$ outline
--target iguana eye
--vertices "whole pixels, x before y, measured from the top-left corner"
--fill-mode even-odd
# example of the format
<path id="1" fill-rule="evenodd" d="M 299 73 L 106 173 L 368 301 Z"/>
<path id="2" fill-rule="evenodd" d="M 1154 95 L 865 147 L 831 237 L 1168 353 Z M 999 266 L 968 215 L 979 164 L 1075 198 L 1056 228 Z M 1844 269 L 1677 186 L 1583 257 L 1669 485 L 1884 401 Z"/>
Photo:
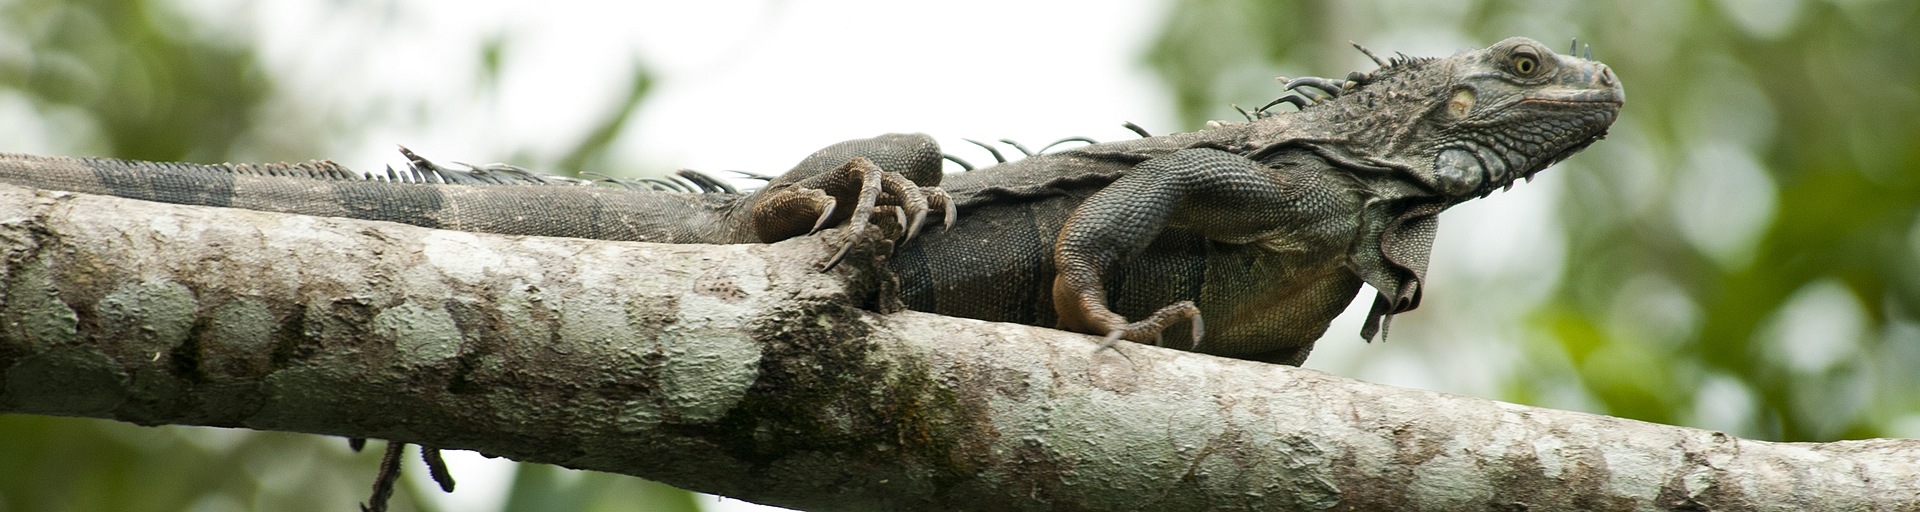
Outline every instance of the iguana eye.
<path id="1" fill-rule="evenodd" d="M 1511 63 L 1515 72 L 1521 76 L 1530 76 L 1537 72 L 1539 67 L 1539 62 L 1536 56 L 1529 53 L 1517 53 L 1511 57 Z"/>

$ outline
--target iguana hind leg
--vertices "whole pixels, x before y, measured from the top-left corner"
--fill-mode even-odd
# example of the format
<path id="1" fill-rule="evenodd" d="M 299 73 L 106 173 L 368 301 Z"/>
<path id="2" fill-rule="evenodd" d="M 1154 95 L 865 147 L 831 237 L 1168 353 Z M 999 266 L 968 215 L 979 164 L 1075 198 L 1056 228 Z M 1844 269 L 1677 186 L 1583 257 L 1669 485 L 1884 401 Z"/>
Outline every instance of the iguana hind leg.
<path id="1" fill-rule="evenodd" d="M 1063 226 L 1054 247 L 1056 270 L 1052 296 L 1061 328 L 1106 337 L 1110 345 L 1115 339 L 1157 343 L 1166 329 L 1184 322 L 1191 323 L 1195 348 L 1204 343 L 1201 312 L 1191 297 L 1163 307 L 1141 320 L 1131 322 L 1112 309 L 1105 287 L 1107 277 L 1119 266 L 1148 248 L 1167 226 L 1182 226 L 1218 243 L 1245 244 L 1273 233 L 1292 194 L 1271 170 L 1245 157 L 1214 149 L 1186 149 L 1142 163 L 1077 206 Z M 1172 279 L 1178 276 L 1149 276 L 1145 279 Z"/>

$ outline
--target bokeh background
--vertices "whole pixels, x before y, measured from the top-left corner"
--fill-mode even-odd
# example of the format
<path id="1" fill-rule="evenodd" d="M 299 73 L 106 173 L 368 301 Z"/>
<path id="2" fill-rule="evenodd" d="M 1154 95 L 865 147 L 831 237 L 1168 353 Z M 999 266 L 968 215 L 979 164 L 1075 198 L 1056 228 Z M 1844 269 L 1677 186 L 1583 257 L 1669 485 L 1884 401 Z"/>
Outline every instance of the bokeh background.
<path id="1" fill-rule="evenodd" d="M 1562 49 L 1575 36 L 1623 79 L 1630 97 L 1608 140 L 1513 190 L 1459 206 L 1444 216 L 1424 308 L 1396 319 L 1388 342 L 1365 344 L 1357 336 L 1364 300 L 1334 324 L 1306 367 L 1377 382 L 1712 429 L 1754 439 L 1800 441 L 1920 436 L 1920 75 L 1920 3 L 1899 0 L 1279 1 L 1231 0 L 1068 1 L 1037 5 L 1001 0 L 934 6 L 882 1 L 546 2 L 536 3 L 371 0 L 0 0 L 0 151 L 206 162 L 332 159 L 364 171 L 400 163 L 394 143 L 440 160 L 511 163 L 552 172 L 650 177 L 683 167 L 777 173 L 820 145 L 890 131 L 925 131 L 976 164 L 992 159 L 961 139 L 1013 139 L 1034 144 L 1074 135 L 1121 140 L 1127 120 L 1159 133 L 1194 129 L 1277 96 L 1276 76 L 1341 76 L 1373 65 L 1345 44 L 1352 39 L 1385 54 L 1444 55 L 1519 35 Z M 99 420 L 0 415 L 0 511 L 356 510 L 376 470 L 379 448 L 356 454 L 340 438 L 189 427 L 148 428 Z M 753 507 L 635 479 L 449 452 L 460 491 L 440 494 L 413 457 L 393 509 L 465 511 L 735 510 Z"/>

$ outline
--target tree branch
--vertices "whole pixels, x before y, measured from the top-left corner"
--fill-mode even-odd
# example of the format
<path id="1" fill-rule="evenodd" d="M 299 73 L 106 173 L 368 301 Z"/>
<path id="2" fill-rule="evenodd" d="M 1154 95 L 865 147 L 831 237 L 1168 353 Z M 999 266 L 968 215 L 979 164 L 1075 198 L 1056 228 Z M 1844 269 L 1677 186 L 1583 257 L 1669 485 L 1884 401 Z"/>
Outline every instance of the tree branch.
<path id="1" fill-rule="evenodd" d="M 1086 335 L 908 312 L 885 315 L 865 311 L 892 279 L 870 269 L 813 270 L 828 251 L 815 237 L 768 245 L 663 245 L 462 233 L 380 223 L 162 204 L 0 186 L 0 294 L 0 411 L 107 418 L 143 424 L 191 424 L 391 439 L 578 468 L 622 473 L 763 503 L 817 510 L 1584 509 L 1687 508 L 1726 510 L 1814 508 L 1894 510 L 1920 507 L 1920 440 L 1873 440 L 1810 444 L 1749 441 L 1713 432 L 1357 382 L 1312 371 L 1132 345 L 1100 353 Z"/>

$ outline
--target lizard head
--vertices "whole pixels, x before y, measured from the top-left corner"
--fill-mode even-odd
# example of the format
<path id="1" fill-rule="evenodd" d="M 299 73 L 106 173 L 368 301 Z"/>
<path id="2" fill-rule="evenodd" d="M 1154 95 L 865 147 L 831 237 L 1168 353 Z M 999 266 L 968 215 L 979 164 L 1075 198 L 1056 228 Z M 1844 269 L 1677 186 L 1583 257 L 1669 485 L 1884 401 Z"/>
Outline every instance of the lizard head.
<path id="1" fill-rule="evenodd" d="M 1522 178 L 1530 180 L 1533 174 L 1582 150 L 1605 135 L 1624 101 L 1624 88 L 1606 65 L 1591 60 L 1555 54 L 1539 43 L 1525 38 L 1511 38 L 1485 49 L 1445 58 L 1449 78 L 1444 97 L 1431 105 L 1424 119 L 1434 127 L 1427 154 L 1433 157 L 1431 183 L 1444 194 L 1458 198 L 1483 196 Z"/>
<path id="2" fill-rule="evenodd" d="M 1464 52 L 1445 58 L 1395 58 L 1371 74 L 1354 74 L 1355 90 L 1339 98 L 1348 114 L 1371 112 L 1383 140 L 1376 140 L 1374 156 L 1382 162 L 1395 162 L 1430 189 L 1459 200 L 1482 196 L 1512 184 L 1578 152 L 1603 137 L 1623 104 L 1624 92 L 1619 80 L 1605 64 L 1569 55 L 1558 55 L 1532 39 L 1515 37 L 1483 49 Z"/>

